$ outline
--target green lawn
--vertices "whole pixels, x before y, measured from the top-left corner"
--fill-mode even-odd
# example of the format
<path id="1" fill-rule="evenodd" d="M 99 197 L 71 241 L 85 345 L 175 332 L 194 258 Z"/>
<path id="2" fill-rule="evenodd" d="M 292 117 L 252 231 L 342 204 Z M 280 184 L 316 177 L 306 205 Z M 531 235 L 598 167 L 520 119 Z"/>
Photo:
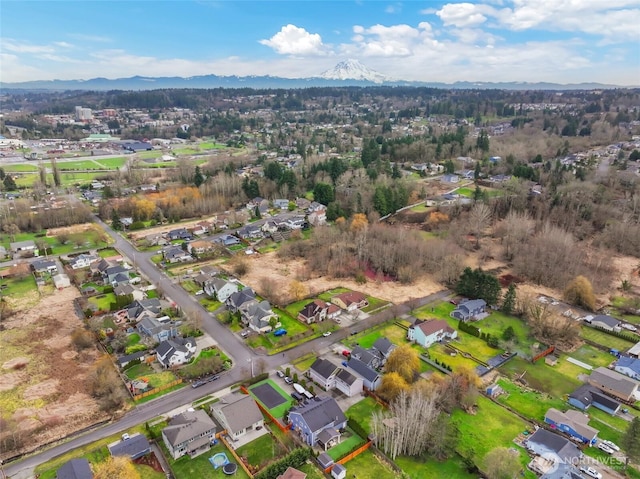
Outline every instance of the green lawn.
<path id="1" fill-rule="evenodd" d="M 143 378 L 147 379 L 151 388 L 155 388 L 170 383 L 176 379 L 174 375 L 171 371 L 155 372 L 147 363 L 141 363 L 133 366 L 125 371 L 125 375 L 130 379 L 134 379 Z"/>
<path id="2" fill-rule="evenodd" d="M 498 401 L 509 406 L 513 409 L 527 417 L 542 421 L 548 409 L 552 407 L 563 411 L 567 406 L 564 400 L 558 398 L 554 398 L 545 393 L 524 389 L 508 380 L 502 379 L 497 382 L 506 393 L 499 396 Z"/>
<path id="3" fill-rule="evenodd" d="M 314 354 L 307 354 L 293 361 L 293 365 L 301 372 L 307 371 L 313 363 L 317 360 L 317 356 Z"/>
<path id="4" fill-rule="evenodd" d="M 445 346 L 446 345 L 436 343 L 429 348 L 428 352 L 430 358 L 436 360 L 449 366 L 455 371 L 460 368 L 465 368 L 469 370 L 474 370 L 479 364 L 474 360 L 465 357 L 459 353 L 453 351 Z M 423 350 L 422 346 L 416 346 L 418 349 Z"/>
<path id="5" fill-rule="evenodd" d="M 488 317 L 474 324 L 484 332 L 501 339 L 504 331 L 509 327 L 513 328 L 516 337 L 513 341 L 516 345 L 516 350 L 530 355 L 530 347 L 535 341 L 530 335 L 530 329 L 526 323 L 520 319 L 513 316 L 509 316 L 499 311 L 492 311 Z"/>
<path id="6" fill-rule="evenodd" d="M 406 337 L 407 331 L 395 324 L 394 321 L 390 321 L 372 329 L 364 331 L 357 335 L 347 337 L 343 342 L 343 343 L 349 347 L 354 347 L 355 345 L 359 345 L 364 348 L 369 348 L 374 344 L 376 340 L 382 337 L 387 337 L 393 344 L 400 345 L 407 343 Z"/>
<path id="7" fill-rule="evenodd" d="M 241 457 L 246 457 L 249 463 L 253 466 L 260 468 L 267 464 L 269 462 L 277 458 L 285 453 L 282 447 L 270 434 L 266 434 L 241 447 L 236 450 L 237 454 Z"/>
<path id="8" fill-rule="evenodd" d="M 500 367 L 500 371 L 504 374 L 513 379 L 516 375 L 520 375 L 525 372 L 524 379 L 529 387 L 548 394 L 556 398 L 560 398 L 576 389 L 582 382 L 576 377 L 572 377 L 566 374 L 570 369 L 573 370 L 574 365 L 570 365 L 565 358 L 561 358 L 557 366 L 553 367 L 545 364 L 544 360 L 540 360 L 533 364 L 521 358 L 517 357 Z M 585 369 L 579 368 L 584 373 L 588 373 Z"/>
<path id="9" fill-rule="evenodd" d="M 0 285 L 6 285 L 6 288 L 2 289 L 2 296 L 9 296 L 14 298 L 18 298 L 32 291 L 36 291 L 37 287 L 35 279 L 31 273 L 23 277 L 13 277 L 0 280 Z"/>
<path id="10" fill-rule="evenodd" d="M 327 452 L 330 457 L 336 461 L 343 457 L 355 448 L 360 445 L 364 444 L 366 440 L 357 435 L 354 431 L 347 427 L 342 435 L 340 443 L 333 447 L 328 450 Z"/>
<path id="11" fill-rule="evenodd" d="M 330 290 L 326 291 L 318 295 L 318 298 L 321 299 L 326 302 L 330 302 L 331 298 L 336 295 L 339 294 L 351 291 L 347 288 L 340 287 Z"/>
<path id="12" fill-rule="evenodd" d="M 609 348 L 614 348 L 620 350 L 628 350 L 634 343 L 618 337 L 616 336 L 610 335 L 604 332 L 584 325 L 581 329 L 581 337 L 589 340 Z"/>
<path id="13" fill-rule="evenodd" d="M 14 165 L 3 165 L 4 171 L 8 173 L 13 172 L 38 172 L 38 166 L 31 164 L 18 164 Z"/>
<path id="14" fill-rule="evenodd" d="M 399 477 L 388 465 L 383 463 L 378 457 L 369 450 L 367 450 L 345 464 L 347 471 L 347 477 L 351 477 L 354 472 L 356 475 L 357 479 L 396 479 Z"/>
<path id="15" fill-rule="evenodd" d="M 483 396 L 478 396 L 477 401 L 477 413 L 472 415 L 458 409 L 451 414 L 452 422 L 457 428 L 459 432 L 459 441 L 456 449 L 462 456 L 472 460 L 476 463 L 480 463 L 488 452 L 498 447 L 512 447 L 515 438 L 530 426 L 521 419 Z"/>
<path id="16" fill-rule="evenodd" d="M 120 254 L 116 249 L 112 248 L 105 248 L 98 250 L 98 255 L 102 258 L 106 258 L 116 256 L 120 256 Z"/>
<path id="17" fill-rule="evenodd" d="M 111 169 L 117 169 L 122 167 L 126 163 L 127 159 L 123 157 L 115 158 L 100 158 L 98 157 L 94 160 L 106 168 Z"/>
<path id="18" fill-rule="evenodd" d="M 457 455 L 443 462 L 437 461 L 431 458 L 426 459 L 419 457 L 411 457 L 401 456 L 396 458 L 394 462 L 412 479 L 435 478 L 458 479 L 476 479 L 479 475 L 468 472 L 464 462 L 460 456 Z"/>
<path id="19" fill-rule="evenodd" d="M 600 350 L 588 344 L 584 344 L 583 346 L 568 355 L 577 360 L 587 363 L 595 368 L 601 366 L 606 367 L 615 360 L 614 356 L 606 352 Z"/>
<path id="20" fill-rule="evenodd" d="M 313 464 L 308 463 L 298 468 L 298 470 L 307 474 L 306 479 L 325 479 L 324 474 Z"/>
<path id="21" fill-rule="evenodd" d="M 379 299 L 368 295 L 367 300 L 369 305 L 361 310 L 366 313 L 370 313 L 386 306 L 390 304 L 390 302 L 385 300 Z"/>
<path id="22" fill-rule="evenodd" d="M 263 403 L 263 405 L 275 418 L 279 419 L 283 417 L 285 413 L 294 403 L 294 401 L 288 393 L 283 390 L 280 386 L 270 379 L 266 379 L 257 383 L 253 385 L 249 388 L 250 391 L 261 384 L 268 383 L 277 391 L 278 391 L 285 400 L 284 403 L 272 409 L 267 408 Z M 259 402 L 260 402 L 255 396 L 253 397 Z"/>
<path id="23" fill-rule="evenodd" d="M 133 346 L 139 343 L 140 341 L 140 335 L 137 333 L 133 333 L 127 336 L 127 346 Z"/>
<path id="24" fill-rule="evenodd" d="M 99 311 L 110 311 L 111 307 L 111 304 L 116 302 L 116 297 L 114 293 L 109 293 L 107 294 L 103 294 L 91 297 L 88 300 L 89 303 L 95 305 Z"/>
<path id="25" fill-rule="evenodd" d="M 352 419 L 361 425 L 366 431 L 370 433 L 371 429 L 370 430 L 372 412 L 380 410 L 381 406 L 371 397 L 366 397 L 346 410 L 345 414 L 348 418 Z"/>

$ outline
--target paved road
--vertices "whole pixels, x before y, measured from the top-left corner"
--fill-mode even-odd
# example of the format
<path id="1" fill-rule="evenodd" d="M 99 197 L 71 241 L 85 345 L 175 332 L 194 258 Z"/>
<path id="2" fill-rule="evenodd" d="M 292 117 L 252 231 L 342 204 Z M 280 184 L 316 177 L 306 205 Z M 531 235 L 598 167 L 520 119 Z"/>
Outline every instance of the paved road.
<path id="1" fill-rule="evenodd" d="M 98 218 L 96 220 L 115 241 L 114 246 L 123 254 L 131 259 L 139 270 L 153 283 L 161 286 L 165 294 L 173 300 L 177 305 L 193 314 L 198 314 L 202 320 L 202 328 L 217 341 L 234 362 L 234 368 L 221 376 L 218 380 L 195 389 L 188 387 L 136 407 L 118 420 L 85 433 L 4 467 L 8 476 L 17 479 L 31 478 L 36 466 L 68 451 L 90 443 L 106 436 L 122 432 L 136 425 L 157 417 L 238 382 L 248 376 L 251 367 L 272 370 L 279 366 L 307 353 L 318 353 L 329 348 L 332 344 L 345 338 L 353 331 L 361 331 L 375 325 L 406 313 L 422 305 L 441 300 L 451 293 L 445 290 L 422 298 L 413 299 L 407 303 L 393 306 L 358 322 L 355 326 L 339 330 L 328 337 L 320 337 L 291 349 L 284 353 L 271 356 L 259 355 L 245 345 L 241 339 L 220 323 L 187 292 L 175 284 L 149 260 L 151 253 L 140 253 L 127 241 Z"/>

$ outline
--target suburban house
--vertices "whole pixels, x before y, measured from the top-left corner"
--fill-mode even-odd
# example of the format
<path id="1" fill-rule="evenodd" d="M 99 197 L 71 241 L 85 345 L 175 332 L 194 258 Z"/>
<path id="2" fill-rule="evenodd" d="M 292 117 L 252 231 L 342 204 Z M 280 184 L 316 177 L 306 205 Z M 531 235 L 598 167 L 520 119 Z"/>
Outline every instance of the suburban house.
<path id="1" fill-rule="evenodd" d="M 444 182 L 451 183 L 457 183 L 460 181 L 460 177 L 458 175 L 454 174 L 446 174 L 442 176 Z"/>
<path id="2" fill-rule="evenodd" d="M 264 419 L 261 412 L 253 398 L 251 396 L 237 393 L 233 393 L 226 396 L 222 397 L 220 401 L 211 406 L 211 410 L 214 416 L 226 431 L 229 437 L 235 441 L 250 431 L 258 429 L 264 425 Z"/>
<path id="3" fill-rule="evenodd" d="M 55 260 L 42 259 L 32 261 L 31 266 L 35 273 L 52 273 L 57 271 L 57 266 Z"/>
<path id="4" fill-rule="evenodd" d="M 205 283 L 203 289 L 206 294 L 211 297 L 215 297 L 218 301 L 223 303 L 227 301 L 230 296 L 238 291 L 238 284 L 235 282 L 225 280 L 221 278 L 213 278 L 213 279 Z"/>
<path id="5" fill-rule="evenodd" d="M 640 359 L 640 342 L 638 342 L 627 351 L 627 354 L 632 357 Z"/>
<path id="6" fill-rule="evenodd" d="M 352 372 L 356 377 L 360 377 L 363 381 L 363 386 L 370 390 L 376 390 L 381 383 L 382 377 L 376 370 L 371 368 L 357 358 L 351 357 L 346 365 L 350 368 L 349 372 Z"/>
<path id="7" fill-rule="evenodd" d="M 569 410 L 562 412 L 554 408 L 550 408 L 545 415 L 545 422 L 550 425 L 552 429 L 556 429 L 563 432 L 585 444 L 594 444 L 596 441 L 598 430 L 588 425 L 589 417 L 585 414 L 579 411 Z"/>
<path id="8" fill-rule="evenodd" d="M 391 342 L 388 338 L 384 337 L 379 337 L 374 343 L 371 349 L 377 350 L 383 358 L 382 364 L 386 363 L 386 361 L 391 353 L 397 346 Z"/>
<path id="9" fill-rule="evenodd" d="M 174 322 L 167 316 L 158 318 L 154 317 L 146 317 L 139 321 L 136 326 L 137 329 L 141 334 L 150 338 L 155 342 L 160 342 L 175 338 L 178 336 L 178 330 L 175 322 Z"/>
<path id="10" fill-rule="evenodd" d="M 151 316 L 156 317 L 162 312 L 162 306 L 160 300 L 157 298 L 148 298 L 150 299 L 134 300 L 127 308 L 127 316 L 130 321 L 138 321 L 144 318 L 143 317 L 143 313 L 150 313 L 144 316 L 149 317 Z"/>
<path id="11" fill-rule="evenodd" d="M 365 349 L 359 346 L 354 346 L 351 351 L 350 356 L 359 360 L 370 368 L 373 369 L 379 369 L 382 365 L 382 361 L 383 357 L 377 350 L 371 349 Z"/>
<path id="12" fill-rule="evenodd" d="M 320 226 L 325 225 L 327 220 L 326 213 L 326 208 L 323 207 L 322 209 L 316 210 L 308 214 L 307 219 L 310 225 L 315 226 Z"/>
<path id="13" fill-rule="evenodd" d="M 199 256 L 211 252 L 215 250 L 215 246 L 212 242 L 204 240 L 195 240 L 187 244 L 187 251 L 192 255 Z"/>
<path id="14" fill-rule="evenodd" d="M 204 410 L 196 410 L 190 409 L 176 416 L 169 421 L 169 425 L 162 430 L 162 438 L 169 452 L 174 459 L 178 459 L 184 455 L 195 457 L 209 450 L 215 438 L 216 427 L 214 422 Z"/>
<path id="15" fill-rule="evenodd" d="M 333 319 L 341 313 L 340 308 L 333 304 L 327 303 L 323 300 L 317 299 L 305 305 L 298 315 L 297 319 L 308 324 L 315 322 L 319 322 L 325 319 Z"/>
<path id="16" fill-rule="evenodd" d="M 306 223 L 305 217 L 301 216 L 295 216 L 297 217 L 293 217 L 287 218 L 287 220 L 283 223 L 283 227 L 284 227 L 290 230 L 296 230 L 303 229 Z"/>
<path id="17" fill-rule="evenodd" d="M 156 358 L 161 365 L 167 368 L 178 366 L 187 363 L 193 356 L 196 351 L 196 343 L 194 338 L 188 337 L 190 338 L 176 338 L 163 341 L 156 347 Z"/>
<path id="18" fill-rule="evenodd" d="M 144 456 L 151 452 L 151 447 L 146 437 L 142 434 L 138 433 L 130 436 L 126 435 L 123 436 L 122 440 L 109 444 L 108 447 L 111 456 L 124 456 L 134 460 Z"/>
<path id="19" fill-rule="evenodd" d="M 582 455 L 580 449 L 573 443 L 569 440 L 559 435 L 549 431 L 543 428 L 539 428 L 536 432 L 527 438 L 525 442 L 525 446 L 529 452 L 539 456 L 543 456 L 546 460 L 551 460 L 556 463 L 561 463 L 574 464 L 578 463 Z"/>
<path id="20" fill-rule="evenodd" d="M 640 380 L 640 359 L 629 357 L 621 356 L 616 362 L 614 368 L 615 371 L 636 380 Z"/>
<path id="21" fill-rule="evenodd" d="M 214 240 L 214 241 L 219 243 L 226 247 L 237 245 L 241 243 L 240 239 L 237 237 L 233 235 L 226 234 L 219 237 Z"/>
<path id="22" fill-rule="evenodd" d="M 234 313 L 238 312 L 240 307 L 245 303 L 256 299 L 256 295 L 253 289 L 249 288 L 245 288 L 230 295 L 225 302 L 225 304 L 230 312 Z"/>
<path id="23" fill-rule="evenodd" d="M 128 284 L 130 281 L 129 270 L 121 265 L 116 265 L 106 268 L 102 273 L 102 277 L 104 285 L 110 285 L 114 287 L 120 284 Z"/>
<path id="24" fill-rule="evenodd" d="M 418 319 L 407 331 L 407 339 L 415 342 L 426 348 L 428 348 L 435 343 L 444 340 L 449 340 L 457 338 L 457 331 L 450 326 L 443 320 L 435 320 L 423 321 Z"/>
<path id="25" fill-rule="evenodd" d="M 272 234 L 278 231 L 279 227 L 279 223 L 274 220 L 268 220 L 263 223 L 261 230 L 266 234 Z"/>
<path id="26" fill-rule="evenodd" d="M 332 362 L 326 359 L 319 358 L 314 361 L 309 370 L 308 374 L 310 378 L 325 390 L 329 390 L 334 388 L 336 384 L 336 376 L 339 371 L 339 367 Z"/>
<path id="27" fill-rule="evenodd" d="M 285 199 L 275 199 L 273 202 L 273 206 L 275 209 L 286 210 L 288 209 L 289 205 L 289 200 Z"/>
<path id="28" fill-rule="evenodd" d="M 56 479 L 93 479 L 93 474 L 88 461 L 86 458 L 76 458 L 64 463 L 56 472 Z"/>
<path id="29" fill-rule="evenodd" d="M 74 270 L 80 269 L 88 267 L 95 261 L 99 259 L 97 256 L 89 254 L 82 253 L 69 260 L 69 266 Z"/>
<path id="30" fill-rule="evenodd" d="M 203 235 L 207 233 L 211 230 L 212 226 L 212 224 L 206 221 L 200 221 L 191 229 L 192 233 L 199 236 Z"/>
<path id="31" fill-rule="evenodd" d="M 10 250 L 13 254 L 13 255 L 18 257 L 23 256 L 31 255 L 36 256 L 38 255 L 38 248 L 33 240 L 24 240 L 26 241 L 14 242 L 10 242 Z"/>
<path id="32" fill-rule="evenodd" d="M 364 294 L 359 292 L 353 291 L 342 293 L 331 298 L 331 302 L 341 308 L 348 311 L 352 311 L 366 307 L 369 304 Z"/>
<path id="33" fill-rule="evenodd" d="M 459 320 L 465 321 L 469 321 L 478 319 L 482 319 L 477 317 L 479 317 L 485 313 L 486 307 L 487 305 L 485 301 L 481 299 L 477 299 L 473 300 L 468 300 L 464 301 L 457 305 L 456 309 L 450 314 L 450 316 Z"/>
<path id="34" fill-rule="evenodd" d="M 124 296 L 131 295 L 134 301 L 139 301 L 144 300 L 145 296 L 144 292 L 130 284 L 121 284 L 114 287 L 113 291 L 116 296 Z"/>
<path id="35" fill-rule="evenodd" d="M 245 226 L 238 230 L 237 234 L 241 238 L 247 240 L 252 240 L 264 238 L 264 234 L 260 226 L 252 224 Z"/>
<path id="36" fill-rule="evenodd" d="M 584 384 L 569 395 L 568 402 L 571 405 L 581 410 L 586 410 L 591 406 L 604 411 L 612 415 L 616 415 L 621 408 L 621 404 L 614 399 L 602 393 L 596 388 L 588 384 Z"/>
<path id="37" fill-rule="evenodd" d="M 638 387 L 640 383 L 624 375 L 609 369 L 603 367 L 599 367 L 593 370 L 588 380 L 591 385 L 610 395 L 628 402 L 636 401 L 635 395 L 638 391 Z"/>
<path id="38" fill-rule="evenodd" d="M 269 302 L 265 300 L 261 301 L 254 299 L 242 304 L 239 308 L 241 316 L 241 321 L 255 331 L 260 332 L 269 332 L 274 328 L 269 324 L 272 318 L 276 320 L 276 326 L 279 326 L 278 317 L 273 311 Z"/>
<path id="39" fill-rule="evenodd" d="M 356 395 L 361 393 L 363 389 L 363 382 L 362 378 L 356 376 L 345 369 L 340 369 L 338 373 L 335 377 L 335 388 L 347 396 L 352 397 Z"/>
<path id="40" fill-rule="evenodd" d="M 189 241 L 193 240 L 193 234 L 188 231 L 184 228 L 181 228 L 172 230 L 167 233 L 167 237 L 169 241 L 182 240 Z"/>
<path id="41" fill-rule="evenodd" d="M 310 446 L 314 446 L 319 443 L 325 450 L 340 442 L 341 435 L 339 431 L 345 428 L 347 423 L 347 419 L 335 400 L 330 397 L 316 397 L 307 404 L 299 407 L 291 407 L 289 414 L 289 421 L 292 425 L 292 429 L 298 433 L 304 442 Z"/>
<path id="42" fill-rule="evenodd" d="M 592 318 L 590 322 L 593 327 L 597 327 L 609 331 L 614 331 L 621 332 L 620 321 L 617 319 L 608 315 L 597 315 Z"/>
<path id="43" fill-rule="evenodd" d="M 288 467 L 283 474 L 279 475 L 276 479 L 306 479 L 307 475 L 307 474 L 292 467 Z"/>
<path id="44" fill-rule="evenodd" d="M 171 245 L 163 248 L 163 256 L 165 261 L 172 264 L 180 262 L 185 262 L 192 261 L 193 257 L 186 251 L 180 246 L 175 245 Z"/>

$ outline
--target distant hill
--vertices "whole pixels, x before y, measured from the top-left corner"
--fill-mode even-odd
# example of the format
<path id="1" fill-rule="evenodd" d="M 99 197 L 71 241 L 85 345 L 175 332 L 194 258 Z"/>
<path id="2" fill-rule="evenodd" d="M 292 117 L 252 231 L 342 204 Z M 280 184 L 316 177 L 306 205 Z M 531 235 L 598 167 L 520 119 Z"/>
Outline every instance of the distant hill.
<path id="1" fill-rule="evenodd" d="M 95 91 L 118 90 L 146 90 L 176 88 L 204 89 L 213 88 L 250 88 L 285 89 L 292 88 L 354 86 L 360 87 L 381 85 L 388 86 L 408 86 L 450 89 L 492 89 L 515 90 L 582 90 L 624 88 L 620 86 L 596 83 L 562 84 L 540 82 L 536 83 L 520 82 L 480 82 L 462 81 L 453 83 L 405 81 L 391 79 L 380 73 L 370 69 L 357 60 L 349 59 L 338 63 L 334 68 L 321 73 L 318 77 L 300 78 L 286 78 L 271 76 L 221 76 L 213 74 L 189 77 L 151 77 L 137 76 L 116 79 L 96 78 L 85 80 L 54 80 L 32 81 L 12 83 L 0 82 L 0 89 L 5 90 L 91 90 Z"/>

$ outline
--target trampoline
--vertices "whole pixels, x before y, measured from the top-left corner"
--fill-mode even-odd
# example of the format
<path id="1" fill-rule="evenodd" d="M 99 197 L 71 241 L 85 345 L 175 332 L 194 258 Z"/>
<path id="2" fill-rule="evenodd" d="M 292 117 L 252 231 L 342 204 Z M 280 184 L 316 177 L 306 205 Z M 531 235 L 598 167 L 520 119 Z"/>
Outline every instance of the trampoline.
<path id="1" fill-rule="evenodd" d="M 251 389 L 251 391 L 268 409 L 272 409 L 286 402 L 288 400 L 282 396 L 278 391 L 274 389 L 272 385 L 268 383 L 264 383 L 260 385 Z"/>
<path id="2" fill-rule="evenodd" d="M 224 466 L 225 466 L 230 463 L 226 454 L 226 453 L 221 452 L 223 453 L 218 453 L 209 458 L 209 462 L 213 465 L 214 469 L 218 469 L 219 467 L 223 467 L 223 472 L 224 470 Z"/>
<path id="3" fill-rule="evenodd" d="M 223 467 L 223 473 L 226 475 L 233 475 L 236 473 L 237 469 L 237 464 L 231 462 L 226 464 Z"/>

